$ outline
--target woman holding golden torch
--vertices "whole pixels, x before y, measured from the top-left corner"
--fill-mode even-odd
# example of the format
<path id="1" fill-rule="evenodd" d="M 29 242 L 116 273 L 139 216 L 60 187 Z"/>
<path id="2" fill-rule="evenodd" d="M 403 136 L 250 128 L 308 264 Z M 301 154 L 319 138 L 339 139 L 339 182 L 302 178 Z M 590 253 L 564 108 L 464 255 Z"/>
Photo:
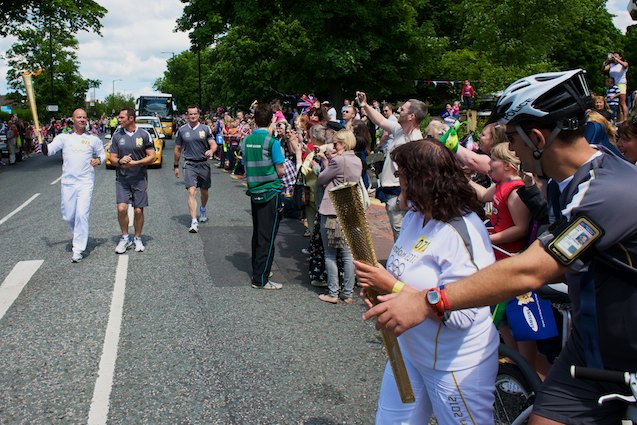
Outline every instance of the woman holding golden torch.
<path id="1" fill-rule="evenodd" d="M 427 300 L 434 308 L 445 302 L 444 284 L 469 275 L 493 263 L 494 258 L 487 230 L 476 213 L 481 206 L 453 154 L 438 141 L 422 140 L 397 147 L 390 155 L 399 168 L 396 173 L 400 183 L 399 205 L 407 211 L 398 237 L 387 261 L 387 269 L 355 261 L 356 273 L 363 290 L 373 289 L 382 294 L 402 291 L 408 286 L 419 291 L 427 290 Z M 489 307 L 441 313 L 439 319 L 425 321 L 400 335 L 398 339 L 415 397 L 415 403 L 405 404 L 401 402 L 391 368 L 387 365 L 382 382 L 376 419 L 376 424 L 426 424 L 434 414 L 440 424 L 456 424 L 465 423 L 484 424 L 493 423 L 494 386 L 497 369 L 498 334 L 492 323 Z"/>

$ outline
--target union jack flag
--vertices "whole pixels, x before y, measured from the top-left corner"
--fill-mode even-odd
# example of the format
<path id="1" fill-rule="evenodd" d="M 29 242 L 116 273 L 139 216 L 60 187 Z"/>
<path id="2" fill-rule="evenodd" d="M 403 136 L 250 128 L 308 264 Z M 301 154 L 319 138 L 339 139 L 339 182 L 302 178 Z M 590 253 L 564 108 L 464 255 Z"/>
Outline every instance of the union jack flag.
<path id="1" fill-rule="evenodd" d="M 303 95 L 298 101 L 297 103 L 297 107 L 303 108 L 301 112 L 306 113 L 313 107 L 314 102 L 318 99 L 316 97 L 312 96 Z"/>

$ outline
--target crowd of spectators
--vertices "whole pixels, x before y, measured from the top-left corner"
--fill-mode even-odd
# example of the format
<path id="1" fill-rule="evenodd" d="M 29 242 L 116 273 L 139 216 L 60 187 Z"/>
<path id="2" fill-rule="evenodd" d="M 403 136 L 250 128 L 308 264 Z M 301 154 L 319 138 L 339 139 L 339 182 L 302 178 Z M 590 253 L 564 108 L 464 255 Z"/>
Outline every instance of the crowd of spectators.
<path id="1" fill-rule="evenodd" d="M 545 183 L 530 171 L 521 169 L 521 159 L 508 147 L 514 135 L 507 134 L 505 126 L 493 121 L 484 125 L 474 133 L 466 129 L 467 119 L 463 111 L 473 107 L 475 92 L 469 81 L 465 81 L 460 99 L 447 104 L 443 110 L 429 113 L 427 104 L 417 99 L 410 99 L 399 105 L 367 99 L 366 93 L 357 92 L 355 100 L 344 99 L 343 105 L 334 105 L 328 100 L 312 99 L 303 109 L 283 106 L 277 98 L 271 101 L 272 118 L 268 133 L 277 140 L 283 151 L 285 173 L 280 178 L 286 218 L 304 221 L 307 244 L 301 252 L 307 257 L 309 282 L 312 286 L 327 289 L 318 299 L 331 304 L 352 303 L 357 276 L 363 277 L 365 286 L 388 292 L 409 272 L 415 281 L 423 266 L 409 259 L 408 250 L 431 243 L 437 252 L 445 252 L 437 266 L 427 265 L 427 273 L 443 270 L 451 263 L 445 258 L 459 258 L 456 271 L 447 270 L 449 281 L 471 274 L 497 260 L 521 253 L 535 241 L 540 229 L 549 225 L 551 218 L 540 193 L 551 191 L 550 183 Z M 386 270 L 372 273 L 367 266 L 356 263 L 339 227 L 335 209 L 327 193 L 329 189 L 347 182 L 362 184 L 364 191 L 385 203 L 395 242 Z M 628 62 L 616 51 L 604 62 L 603 70 L 609 74 L 606 93 L 592 95 L 582 132 L 587 142 L 633 164 L 637 163 L 637 120 L 630 119 L 626 99 Z M 220 108 L 204 117 L 205 124 L 212 129 L 218 146 L 215 155 L 219 167 L 237 179 L 246 179 L 241 142 L 257 128 L 253 113 L 258 104 L 256 100 L 247 111 L 228 111 Z M 483 307 L 442 319 L 455 333 L 449 333 L 447 344 L 454 350 L 461 339 L 455 336 L 473 333 L 488 336 L 476 350 L 494 357 L 496 338 L 484 330 L 492 328 L 488 313 Z M 504 340 L 521 351 L 543 377 L 556 355 L 541 344 L 523 338 L 511 321 L 500 330 Z M 0 133 L 6 134 L 11 164 L 29 157 L 36 147 L 33 128 L 15 117 L 1 126 Z M 52 138 L 57 134 L 71 130 L 70 121 L 51 119 L 41 130 L 44 137 Z M 88 122 L 87 131 L 98 134 L 109 130 L 110 120 L 102 119 Z M 427 376 L 437 365 L 421 365 L 413 350 L 407 362 Z M 397 403 L 389 390 L 383 389 L 381 399 L 389 406 Z M 437 322 L 431 329 L 421 329 L 424 335 L 438 335 L 441 328 Z M 485 398 L 482 382 L 473 389 L 475 399 Z M 537 340 L 553 339 L 558 333 L 549 331 Z M 450 362 L 444 372 L 453 372 L 458 365 Z M 476 254 L 467 249 L 472 243 L 480 249 Z M 419 337 L 413 337 L 412 344 L 419 344 Z M 455 231 L 445 226 L 453 221 Z M 485 406 L 493 406 L 489 397 Z M 454 240 L 453 246 L 444 243 Z"/>
<path id="2" fill-rule="evenodd" d="M 7 121 L 0 122 L 0 142 L 6 143 L 6 147 L 8 159 L 5 163 L 0 153 L 0 166 L 9 165 L 13 165 L 22 161 L 29 159 L 32 155 L 41 153 L 35 129 L 35 123 L 25 121 L 14 115 Z M 73 123 L 71 117 L 65 117 L 58 119 L 52 117 L 47 123 L 41 123 L 40 130 L 41 138 L 51 141 L 56 135 L 64 133 L 71 133 L 73 128 Z M 101 134 L 107 131 L 109 121 L 106 117 L 102 119 L 92 119 L 87 122 L 87 132 L 96 135 Z"/>

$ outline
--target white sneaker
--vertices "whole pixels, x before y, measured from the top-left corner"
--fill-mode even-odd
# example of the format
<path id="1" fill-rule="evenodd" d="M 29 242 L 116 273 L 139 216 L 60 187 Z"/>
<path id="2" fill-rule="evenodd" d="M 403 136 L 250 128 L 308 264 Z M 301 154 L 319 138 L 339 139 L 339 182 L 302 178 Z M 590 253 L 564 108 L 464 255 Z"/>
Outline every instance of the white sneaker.
<path id="1" fill-rule="evenodd" d="M 199 222 L 202 223 L 204 223 L 208 221 L 207 213 L 206 209 L 200 208 Z"/>
<path id="2" fill-rule="evenodd" d="M 72 258 L 72 262 L 74 263 L 78 263 L 82 261 L 83 257 L 81 253 L 73 253 Z"/>
<path id="3" fill-rule="evenodd" d="M 277 290 L 282 289 L 283 285 L 272 281 L 268 281 L 265 285 L 261 286 L 260 285 L 252 284 L 252 288 L 258 289 L 271 290 Z"/>
<path id="4" fill-rule="evenodd" d="M 117 246 L 116 247 L 115 252 L 118 254 L 124 254 L 128 248 L 129 249 L 132 245 L 132 241 L 128 235 L 121 237 L 119 242 Z"/>
<path id="5" fill-rule="evenodd" d="M 141 239 L 141 237 L 135 237 L 134 239 L 135 251 L 138 252 L 143 252 L 145 248 Z"/>
<path id="6" fill-rule="evenodd" d="M 197 221 L 193 221 L 190 226 L 189 231 L 191 233 L 197 233 L 198 231 L 198 223 Z"/>

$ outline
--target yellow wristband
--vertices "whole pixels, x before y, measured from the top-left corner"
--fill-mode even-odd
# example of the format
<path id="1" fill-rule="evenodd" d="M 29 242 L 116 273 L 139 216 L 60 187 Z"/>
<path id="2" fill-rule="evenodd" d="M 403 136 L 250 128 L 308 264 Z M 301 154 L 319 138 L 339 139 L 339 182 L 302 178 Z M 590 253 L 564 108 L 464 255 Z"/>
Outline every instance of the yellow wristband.
<path id="1" fill-rule="evenodd" d="M 399 280 L 397 280 L 394 285 L 392 289 L 392 293 L 398 293 L 402 290 L 405 285 L 405 283 Z"/>

